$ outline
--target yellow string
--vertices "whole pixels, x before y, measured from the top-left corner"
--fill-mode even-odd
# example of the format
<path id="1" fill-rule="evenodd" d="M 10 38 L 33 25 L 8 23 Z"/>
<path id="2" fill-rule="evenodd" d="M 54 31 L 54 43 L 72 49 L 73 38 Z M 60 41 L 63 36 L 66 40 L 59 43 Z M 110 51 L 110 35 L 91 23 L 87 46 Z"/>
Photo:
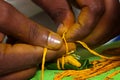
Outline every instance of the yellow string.
<path id="1" fill-rule="evenodd" d="M 99 54 L 100 54 L 91 49 L 87 45 L 88 45 L 81 41 L 76 41 L 77 43 L 80 43 L 83 47 L 93 54 L 102 58 L 104 59 L 109 59 L 110 60 L 110 58 Z M 47 53 L 47 48 L 44 48 L 43 52 L 44 51 L 44 53 L 43 53 L 43 59 L 42 59 L 42 74 L 41 74 L 41 80 L 44 80 L 44 65 L 45 65 L 45 58 Z M 60 60 L 61 60 L 61 64 L 62 64 L 62 69 L 64 69 L 64 64 L 65 64 L 65 57 L 66 55 L 63 55 L 61 59 L 60 58 L 57 60 L 57 67 L 58 67 L 58 69 L 61 69 L 61 67 L 60 67 Z M 65 43 L 65 47 L 66 47 L 66 54 L 70 54 L 71 52 L 68 52 L 69 50 L 68 50 L 68 45 L 66 39 L 65 39 L 65 33 L 63 34 L 63 37 L 62 37 Z M 109 75 L 107 78 L 109 77 L 109 78 L 113 77 L 116 74 L 120 73 L 120 70 L 113 73 L 113 74 Z M 69 73 L 66 74 L 67 75 L 69 74 L 69 76 L 71 71 Z M 74 73 L 73 75 L 75 75 Z M 95 75 L 94 73 L 93 75 Z M 112 58 L 111 59 L 112 59 Z M 114 59 L 114 58 L 113 58 Z M 64 74 L 65 75 L 65 74 Z"/>
<path id="2" fill-rule="evenodd" d="M 104 80 L 108 80 L 112 79 L 112 77 L 119 73 L 120 73 L 120 70 L 118 70 L 114 72 L 106 77 Z"/>
<path id="3" fill-rule="evenodd" d="M 57 67 L 60 71 L 61 70 L 60 63 L 60 58 L 58 58 L 57 61 Z"/>
<path id="4" fill-rule="evenodd" d="M 62 62 L 61 60 L 62 64 L 61 62 L 62 68 L 63 69 L 64 69 L 65 59 L 64 55 L 63 57 L 62 55 Z"/>
<path id="5" fill-rule="evenodd" d="M 65 37 L 65 33 L 64 31 L 62 38 L 65 44 L 66 52 L 66 54 L 69 54 L 68 44 Z M 62 69 L 64 69 L 65 59 L 65 55 L 63 55 L 61 61 Z M 57 62 L 57 68 L 60 69 L 61 69 L 60 66 L 60 59 L 58 59 Z"/>
<path id="6" fill-rule="evenodd" d="M 85 45 L 85 43 L 81 41 L 77 41 L 77 43 L 79 43 L 86 49 L 91 53 L 102 58 L 109 59 L 111 58 L 101 55 L 88 47 L 86 43 Z"/>
<path id="7" fill-rule="evenodd" d="M 64 41 L 66 49 L 66 55 L 69 51 L 68 46 L 68 44 L 65 37 L 65 32 L 64 32 L 62 37 Z"/>
<path id="8" fill-rule="evenodd" d="M 43 54 L 42 63 L 41 70 L 42 68 L 41 72 L 42 72 L 41 76 L 41 80 L 44 80 L 44 71 L 45 59 L 47 52 L 47 48 L 44 48 L 43 52 L 44 50 Z"/>
<path id="9" fill-rule="evenodd" d="M 86 49 L 91 53 L 102 58 L 102 62 L 101 60 L 99 60 L 96 62 L 94 62 L 96 63 L 92 65 L 95 65 L 93 67 L 89 69 L 85 69 L 85 70 L 89 70 L 89 72 L 85 72 L 84 70 L 77 70 L 79 71 L 75 70 L 69 70 L 65 71 L 62 73 L 57 75 L 54 79 L 55 80 L 61 80 L 63 77 L 68 76 L 72 76 L 77 77 L 73 80 L 82 80 L 80 79 L 85 80 L 87 78 L 92 77 L 99 74 L 109 70 L 116 67 L 120 65 L 119 58 L 120 60 L 119 56 L 118 58 L 114 57 L 109 57 L 111 58 L 101 55 L 88 47 L 86 43 L 85 45 L 85 43 L 81 41 L 77 41 L 77 43 L 79 43 Z M 120 69 L 119 71 L 117 71 L 108 76 L 107 78 L 110 78 L 119 73 L 120 73 Z"/>

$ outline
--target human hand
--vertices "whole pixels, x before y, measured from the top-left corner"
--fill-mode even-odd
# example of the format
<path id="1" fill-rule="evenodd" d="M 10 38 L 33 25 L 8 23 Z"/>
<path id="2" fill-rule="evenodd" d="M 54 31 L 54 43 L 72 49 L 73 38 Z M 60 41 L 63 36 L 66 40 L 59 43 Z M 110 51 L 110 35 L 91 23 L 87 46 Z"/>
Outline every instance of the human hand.
<path id="1" fill-rule="evenodd" d="M 120 5 L 119 0 L 84 0 L 72 0 L 72 3 L 70 4 L 68 4 L 67 0 L 49 0 L 50 1 L 42 0 L 32 0 L 35 2 L 43 8 L 53 19 L 58 25 L 59 23 L 58 32 L 59 34 L 63 34 L 63 32 L 67 32 L 66 35 L 67 40 L 70 41 L 74 42 L 78 40 L 84 41 L 85 42 L 89 45 L 93 47 L 98 46 L 104 43 L 118 35 L 119 35 L 120 31 L 120 25 L 119 21 L 120 17 Z M 76 7 L 81 10 L 77 20 L 75 21 L 74 15 L 72 10 L 71 8 L 71 4 L 74 3 L 75 3 Z M 69 1 L 71 0 L 68 0 Z"/>
<path id="2" fill-rule="evenodd" d="M 120 47 L 116 48 L 111 48 L 104 50 L 101 54 L 112 56 L 118 56 L 119 58 L 120 54 Z"/>
<path id="3" fill-rule="evenodd" d="M 32 77 L 35 73 L 38 66 L 38 64 L 40 64 L 42 60 L 43 50 L 43 48 L 38 46 L 34 46 L 26 44 L 22 44 L 18 43 L 20 44 L 13 44 L 15 45 L 7 44 L 0 44 L 0 64 L 1 62 L 0 67 L 0 80 L 27 80 Z M 50 50 L 47 51 L 46 60 L 46 61 L 50 61 L 51 60 L 56 59 L 62 55 L 66 52 L 65 49 L 65 45 L 63 45 L 60 49 L 56 51 Z M 75 44 L 71 43 L 68 44 L 69 48 L 69 52 L 70 51 L 75 49 Z"/>
<path id="4" fill-rule="evenodd" d="M 5 0 L 0 0 L 0 17 L 1 15 L 0 22 L 0 64 L 0 80 L 26 80 L 34 75 L 36 71 L 36 69 L 41 62 L 42 61 L 43 47 L 47 47 L 48 49 L 48 51 L 46 57 L 46 61 L 50 61 L 51 60 L 63 56 L 61 55 L 65 53 L 65 47 L 60 36 L 45 28 L 31 20 L 26 17 L 19 12 L 12 6 L 4 1 Z M 20 42 L 11 44 L 11 42 L 10 40 L 8 45 L 8 43 L 2 43 L 5 34 L 8 36 L 13 37 L 13 39 L 17 39 L 21 41 Z M 73 43 L 69 43 L 68 46 L 70 47 L 69 50 L 71 50 L 75 49 L 75 45 Z M 29 44 L 24 44 L 24 43 L 28 43 Z M 9 37 L 8 39 L 10 39 Z"/>
<path id="5" fill-rule="evenodd" d="M 0 10 L 1 13 L 0 14 L 1 18 L 0 19 L 0 27 L 1 37 L 3 37 L 3 34 L 7 34 L 5 35 L 10 36 L 17 39 L 22 41 L 23 42 L 37 46 L 46 47 L 50 49 L 54 49 L 52 50 L 58 49 L 62 46 L 63 42 L 62 44 L 62 38 L 57 34 L 46 28 L 41 25 L 40 25 L 33 21 L 28 18 L 22 14 L 18 11 L 11 5 L 2 0 L 0 2 L 1 9 Z M 2 38 L 1 39 L 2 41 Z"/>

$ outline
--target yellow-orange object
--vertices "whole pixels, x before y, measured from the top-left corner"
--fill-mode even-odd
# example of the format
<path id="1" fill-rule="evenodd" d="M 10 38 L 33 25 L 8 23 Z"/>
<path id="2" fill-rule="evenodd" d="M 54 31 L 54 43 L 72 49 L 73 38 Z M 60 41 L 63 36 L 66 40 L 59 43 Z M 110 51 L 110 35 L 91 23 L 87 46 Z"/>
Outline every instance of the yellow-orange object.
<path id="1" fill-rule="evenodd" d="M 45 59 L 47 52 L 47 48 L 44 48 L 43 52 L 44 50 L 43 55 L 42 62 L 41 71 L 42 69 L 41 73 L 42 71 L 41 76 L 41 80 L 44 80 L 44 69 Z"/>
<path id="2" fill-rule="evenodd" d="M 69 76 L 73 76 L 74 78 L 74 80 L 86 80 L 88 78 L 93 77 L 100 74 L 105 72 L 118 66 L 120 66 L 120 57 L 115 57 L 117 56 L 111 57 L 109 57 L 101 55 L 88 47 L 86 43 L 85 45 L 85 43 L 81 41 L 77 41 L 77 43 L 79 43 L 86 49 L 91 53 L 102 58 L 101 60 L 95 60 L 92 62 L 93 66 L 92 68 L 81 70 L 65 70 L 65 71 L 61 73 L 56 75 L 54 79 L 55 80 L 60 80 L 65 77 Z M 69 54 L 72 52 L 68 52 L 68 47 L 67 42 L 65 38 L 65 32 L 63 35 L 63 39 L 65 43 L 66 47 L 66 54 L 61 57 L 63 58 L 59 58 L 57 61 L 57 65 L 58 69 L 62 69 L 60 68 L 64 69 L 64 64 L 67 63 L 71 64 L 77 67 L 80 67 L 81 65 L 74 57 Z M 47 52 L 47 48 L 44 48 L 44 50 L 42 62 L 42 75 L 41 80 L 43 80 L 44 76 L 44 71 L 45 57 Z M 115 72 L 107 77 L 105 80 L 107 80 L 107 79 L 112 77 L 118 73 L 120 72 L 120 70 L 116 72 Z M 62 68 L 60 65 L 61 62 Z"/>
<path id="3" fill-rule="evenodd" d="M 69 76 L 73 76 L 74 78 L 74 80 L 86 80 L 88 78 L 93 77 L 100 74 L 112 69 L 116 67 L 120 66 L 120 59 L 119 61 L 120 57 L 110 57 L 110 58 L 99 54 L 96 52 L 90 49 L 84 42 L 78 41 L 77 42 L 79 43 L 85 48 L 93 54 L 102 58 L 101 60 L 96 60 L 91 63 L 93 63 L 93 67 L 88 69 L 80 70 L 67 70 L 61 73 L 56 75 L 54 79 L 55 80 L 60 80 L 65 77 Z M 120 71 L 118 71 L 114 73 L 109 76 L 110 77 L 111 77 L 120 72 Z"/>
<path id="4" fill-rule="evenodd" d="M 74 57 L 70 55 L 72 53 L 70 52 L 69 51 L 68 46 L 65 36 L 65 32 L 64 32 L 62 37 L 65 44 L 66 50 L 66 54 L 61 57 L 63 58 L 59 58 L 57 61 L 57 65 L 58 69 L 61 69 L 60 66 L 60 62 L 62 66 L 62 69 L 65 69 L 64 68 L 64 64 L 67 63 L 71 64 L 77 67 L 80 67 L 81 65 L 81 63 L 74 58 Z M 73 50 L 72 52 L 74 52 Z"/>
<path id="5" fill-rule="evenodd" d="M 119 73 L 120 73 L 120 70 L 118 70 L 114 72 L 106 77 L 104 80 L 108 80 L 112 79 L 112 77 Z"/>

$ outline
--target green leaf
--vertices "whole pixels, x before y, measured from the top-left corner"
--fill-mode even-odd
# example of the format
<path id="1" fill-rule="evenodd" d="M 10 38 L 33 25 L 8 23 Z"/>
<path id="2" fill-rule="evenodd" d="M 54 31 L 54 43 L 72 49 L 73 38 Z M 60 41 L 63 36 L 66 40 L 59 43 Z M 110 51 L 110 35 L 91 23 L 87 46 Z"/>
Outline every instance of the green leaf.
<path id="1" fill-rule="evenodd" d="M 56 63 L 46 63 L 45 65 L 46 69 L 53 70 L 58 70 L 57 65 Z"/>
<path id="2" fill-rule="evenodd" d="M 81 62 L 81 67 L 78 69 L 82 70 L 80 69 L 86 69 L 92 67 L 92 64 L 90 64 L 89 59 L 85 59 L 83 60 L 79 60 L 80 64 Z"/>

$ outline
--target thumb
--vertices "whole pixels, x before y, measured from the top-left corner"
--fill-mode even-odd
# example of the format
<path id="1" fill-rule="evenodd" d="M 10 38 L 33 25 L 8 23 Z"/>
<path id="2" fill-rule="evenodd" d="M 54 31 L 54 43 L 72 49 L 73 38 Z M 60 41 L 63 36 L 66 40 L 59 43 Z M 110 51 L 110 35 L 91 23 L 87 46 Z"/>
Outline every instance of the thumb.
<path id="1" fill-rule="evenodd" d="M 0 41 L 1 43 L 4 39 L 5 35 L 4 34 L 0 32 Z"/>
<path id="2" fill-rule="evenodd" d="M 59 49 L 62 45 L 62 41 L 61 37 L 57 34 L 51 31 L 46 28 L 45 28 L 41 25 L 40 25 L 29 19 L 25 16 L 16 10 L 14 7 L 7 3 L 3 1 L 1 1 L 0 5 L 2 5 L 1 9 L 0 7 L 0 13 L 1 11 L 0 15 L 2 16 L 2 20 L 0 20 L 0 31 L 8 35 L 18 39 L 26 43 L 39 46 L 44 47 L 46 47 L 50 49 Z"/>

